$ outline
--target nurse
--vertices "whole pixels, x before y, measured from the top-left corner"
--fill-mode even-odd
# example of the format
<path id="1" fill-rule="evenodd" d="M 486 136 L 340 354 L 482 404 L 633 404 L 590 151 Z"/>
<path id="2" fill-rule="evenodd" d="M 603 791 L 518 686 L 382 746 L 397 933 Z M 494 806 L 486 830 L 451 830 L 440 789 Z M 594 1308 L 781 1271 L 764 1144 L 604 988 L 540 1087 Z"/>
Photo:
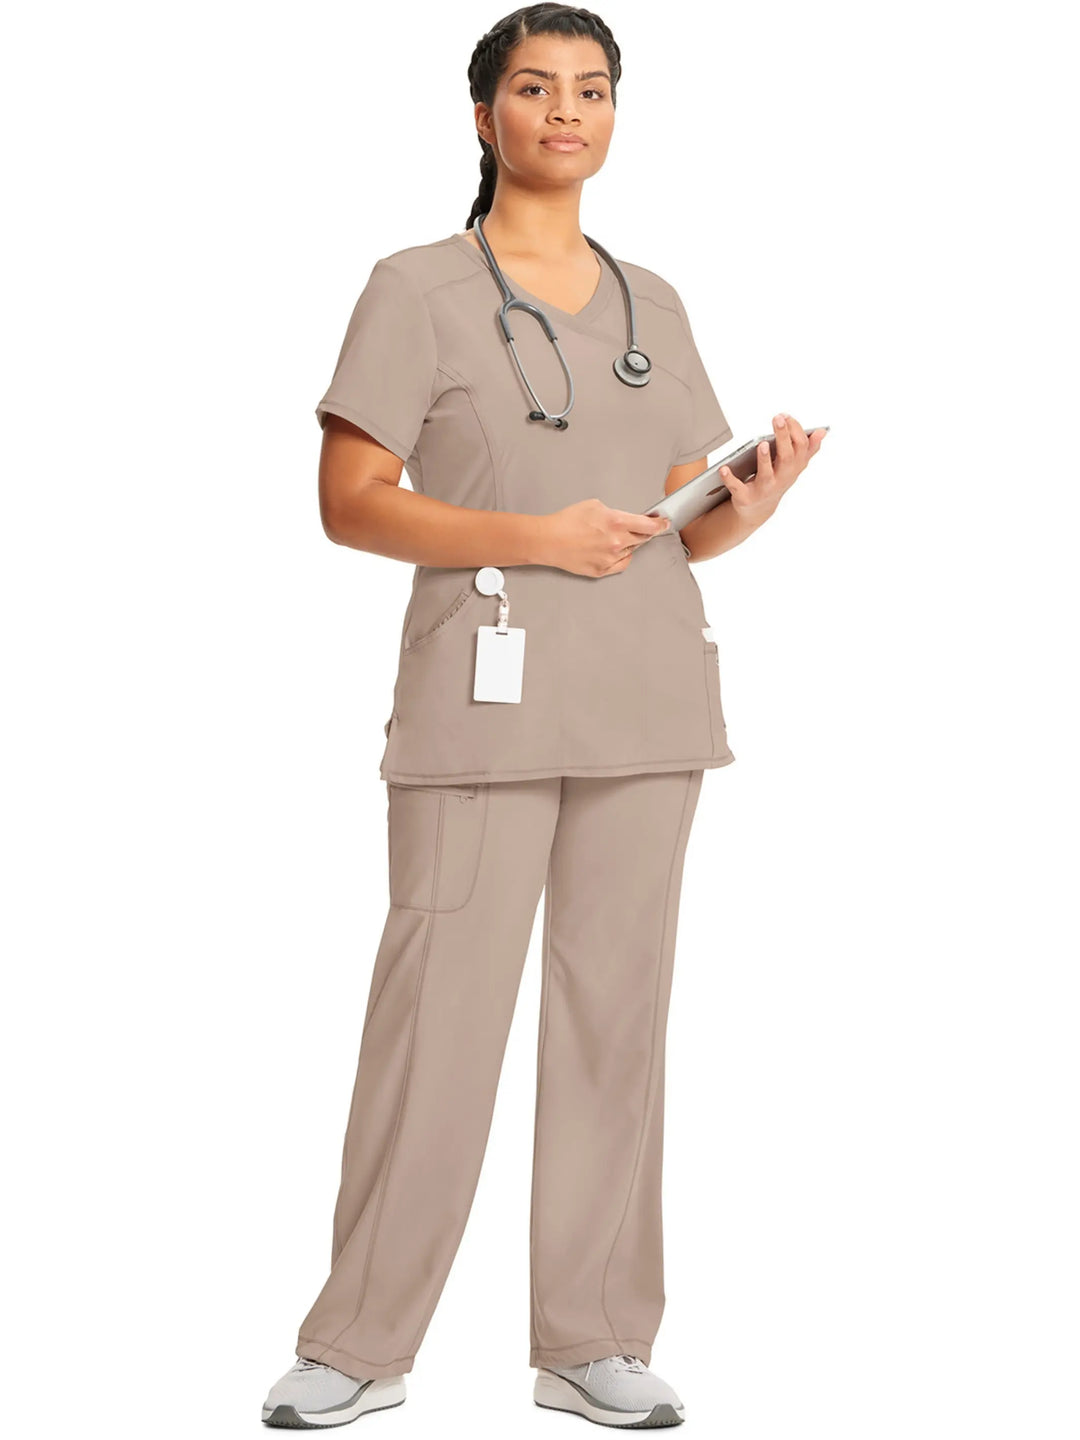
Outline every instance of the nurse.
<path id="1" fill-rule="evenodd" d="M 531 1230 L 530 1361 L 537 1404 L 614 1426 L 679 1424 L 685 1412 L 675 1388 L 648 1367 L 665 1302 L 661 1210 L 665 1038 L 684 857 L 704 771 L 732 763 L 721 698 L 717 640 L 689 565 L 738 545 L 767 519 L 822 442 L 790 417 L 775 416 L 778 455 L 748 485 L 725 473 L 732 499 L 677 533 L 642 510 L 704 469 L 710 452 L 731 438 L 676 289 L 654 271 L 593 247 L 578 223 L 583 183 L 603 165 L 612 135 L 621 53 L 605 24 L 590 11 L 536 4 L 504 18 L 477 43 L 469 73 L 481 154 L 481 186 L 464 228 L 378 259 L 351 316 L 331 382 L 316 411 L 324 432 L 319 491 L 324 525 L 333 541 L 414 564 L 380 772 L 387 785 L 389 909 L 374 965 L 342 1161 L 329 1274 L 299 1328 L 295 1365 L 272 1387 L 261 1413 L 270 1426 L 331 1426 L 398 1403 L 462 1237 L 484 1154 L 507 1036 L 538 903 L 544 904 Z M 484 1336 L 475 1336 L 476 1366 L 449 1403 L 467 1412 L 482 1404 Z"/>

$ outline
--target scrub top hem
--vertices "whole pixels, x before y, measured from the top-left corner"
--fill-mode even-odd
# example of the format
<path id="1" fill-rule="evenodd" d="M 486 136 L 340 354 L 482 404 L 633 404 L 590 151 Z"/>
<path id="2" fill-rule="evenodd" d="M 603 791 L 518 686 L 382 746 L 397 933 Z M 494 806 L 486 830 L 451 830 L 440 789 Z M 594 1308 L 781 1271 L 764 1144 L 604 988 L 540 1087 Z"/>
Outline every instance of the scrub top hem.
<path id="1" fill-rule="evenodd" d="M 724 757 L 692 757 L 651 762 L 632 762 L 620 765 L 589 767 L 567 765 L 541 768 L 533 770 L 467 771 L 451 773 L 411 773 L 395 771 L 380 772 L 380 778 L 386 782 L 405 785 L 430 783 L 445 784 L 470 783 L 494 783 L 499 781 L 547 778 L 563 775 L 573 777 L 611 777 L 642 773 L 655 773 L 686 770 L 721 768 L 730 764 L 737 758 L 733 752 Z"/>

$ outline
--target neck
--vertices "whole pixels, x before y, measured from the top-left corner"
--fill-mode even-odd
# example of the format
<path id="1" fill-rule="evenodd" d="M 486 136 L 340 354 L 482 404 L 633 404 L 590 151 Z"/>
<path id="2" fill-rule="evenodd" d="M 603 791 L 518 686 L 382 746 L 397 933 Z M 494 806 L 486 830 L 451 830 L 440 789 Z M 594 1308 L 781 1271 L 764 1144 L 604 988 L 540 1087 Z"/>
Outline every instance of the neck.
<path id="1" fill-rule="evenodd" d="M 484 235 L 493 249 L 504 256 L 526 259 L 542 257 L 555 262 L 580 255 L 589 248 L 580 226 L 580 185 L 551 194 L 517 189 L 500 176 L 496 198 L 488 215 L 482 222 Z"/>

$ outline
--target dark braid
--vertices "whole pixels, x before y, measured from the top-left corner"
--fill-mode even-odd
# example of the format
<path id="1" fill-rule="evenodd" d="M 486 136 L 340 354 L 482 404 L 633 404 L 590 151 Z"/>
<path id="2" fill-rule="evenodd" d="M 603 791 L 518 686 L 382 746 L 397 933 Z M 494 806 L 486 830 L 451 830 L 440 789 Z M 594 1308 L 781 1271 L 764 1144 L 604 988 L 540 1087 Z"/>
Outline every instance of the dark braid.
<path id="1" fill-rule="evenodd" d="M 471 99 L 493 107 L 496 90 L 511 51 L 529 36 L 550 34 L 590 38 L 598 42 L 605 51 L 611 74 L 611 99 L 614 108 L 617 82 L 621 74 L 620 51 L 607 25 L 594 12 L 545 1 L 519 9 L 503 18 L 477 42 L 469 64 L 468 75 Z M 493 148 L 478 134 L 482 152 L 480 163 L 481 177 L 479 192 L 466 223 L 466 229 L 472 228 L 475 218 L 491 211 L 497 179 L 497 164 Z"/>

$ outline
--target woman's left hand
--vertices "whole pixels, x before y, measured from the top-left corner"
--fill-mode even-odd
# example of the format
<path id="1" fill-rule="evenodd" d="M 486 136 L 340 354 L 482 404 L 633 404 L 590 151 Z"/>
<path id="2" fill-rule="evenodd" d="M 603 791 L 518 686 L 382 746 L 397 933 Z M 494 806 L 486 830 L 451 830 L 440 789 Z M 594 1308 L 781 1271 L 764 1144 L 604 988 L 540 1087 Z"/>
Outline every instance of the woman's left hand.
<path id="1" fill-rule="evenodd" d="M 793 484 L 819 449 L 826 432 L 822 429 L 811 432 L 808 437 L 795 417 L 781 413 L 774 416 L 777 455 L 776 462 L 772 461 L 769 442 L 764 441 L 758 446 L 757 471 L 750 481 L 744 482 L 735 477 L 727 466 L 721 466 L 719 477 L 730 490 L 732 504 L 741 517 L 756 525 L 773 513 L 784 494 Z"/>

